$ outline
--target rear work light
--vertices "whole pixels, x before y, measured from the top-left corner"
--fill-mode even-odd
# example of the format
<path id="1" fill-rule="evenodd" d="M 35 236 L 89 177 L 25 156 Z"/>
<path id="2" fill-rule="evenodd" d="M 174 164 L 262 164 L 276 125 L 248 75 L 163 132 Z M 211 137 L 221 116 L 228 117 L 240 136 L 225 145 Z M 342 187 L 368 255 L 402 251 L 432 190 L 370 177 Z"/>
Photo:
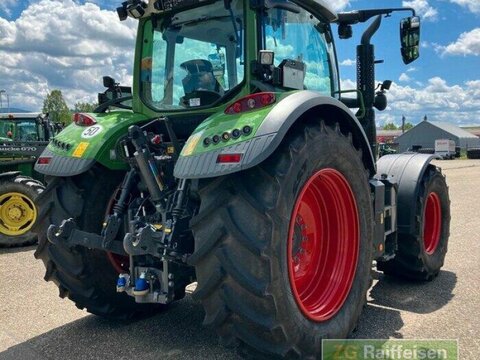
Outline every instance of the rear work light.
<path id="1" fill-rule="evenodd" d="M 246 96 L 238 100 L 226 108 L 225 114 L 237 114 L 256 109 L 268 106 L 276 102 L 276 98 L 275 93 L 269 92 L 262 92 Z"/>
<path id="2" fill-rule="evenodd" d="M 233 154 L 219 154 L 217 157 L 217 163 L 239 163 L 241 160 L 242 154 L 240 153 L 237 153 Z"/>
<path id="3" fill-rule="evenodd" d="M 87 114 L 83 113 L 74 113 L 72 117 L 73 122 L 77 125 L 80 126 L 91 126 L 96 124 L 97 123 L 95 119 L 91 116 Z"/>
<path id="4" fill-rule="evenodd" d="M 41 165 L 45 165 L 49 164 L 52 158 L 50 157 L 39 157 L 37 161 L 37 164 Z"/>

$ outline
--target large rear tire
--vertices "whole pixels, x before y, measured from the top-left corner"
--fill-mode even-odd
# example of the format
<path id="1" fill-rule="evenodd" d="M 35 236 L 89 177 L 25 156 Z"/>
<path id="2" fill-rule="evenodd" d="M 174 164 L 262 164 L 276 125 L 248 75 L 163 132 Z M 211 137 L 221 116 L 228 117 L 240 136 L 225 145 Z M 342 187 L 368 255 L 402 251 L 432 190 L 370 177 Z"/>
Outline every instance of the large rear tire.
<path id="1" fill-rule="evenodd" d="M 46 268 L 45 280 L 54 282 L 59 287 L 59 295 L 63 298 L 67 297 L 75 303 L 78 308 L 85 309 L 89 312 L 103 317 L 125 319 L 160 309 L 157 305 L 135 303 L 134 298 L 122 293 L 116 293 L 116 285 L 118 262 L 112 261 L 112 257 L 106 252 L 94 250 L 79 246 L 72 248 L 61 245 L 54 245 L 49 242 L 46 236 L 47 230 L 50 224 L 59 225 L 63 219 L 73 218 L 80 229 L 89 232 L 99 233 L 101 228 L 109 201 L 115 189 L 121 181 L 123 174 L 109 173 L 103 168 L 95 168 L 87 173 L 71 178 L 46 178 L 48 185 L 46 189 L 38 199 L 39 215 L 38 225 L 35 230 L 39 237 L 39 244 L 34 257 L 42 260 Z"/>
<path id="2" fill-rule="evenodd" d="M 326 338 L 345 338 L 354 330 L 365 302 L 370 282 L 373 219 L 367 173 L 360 152 L 353 146 L 351 138 L 341 133 L 338 124 L 327 125 L 320 121 L 299 126 L 290 132 L 287 138 L 274 155 L 257 167 L 233 176 L 218 178 L 200 190 L 201 208 L 192 225 L 195 238 L 195 251 L 190 260 L 196 267 L 198 286 L 193 296 L 202 301 L 206 314 L 204 323 L 216 328 L 225 344 L 239 344 L 241 349 L 248 352 L 255 351 L 255 357 L 318 358 L 321 352 L 321 339 Z"/>
<path id="3" fill-rule="evenodd" d="M 0 182 L 0 247 L 5 247 L 24 246 L 31 245 L 37 242 L 37 235 L 31 231 L 37 217 L 38 212 L 34 202 L 38 195 L 44 190 L 44 186 L 40 182 L 29 177 L 20 175 L 9 180 Z"/>
<path id="4" fill-rule="evenodd" d="M 417 280 L 431 280 L 437 276 L 444 262 L 447 251 L 450 231 L 450 203 L 448 189 L 445 178 L 438 168 L 433 165 L 429 165 L 420 183 L 420 192 L 417 199 L 412 199 L 416 205 L 415 224 L 416 233 L 412 234 L 398 234 L 398 251 L 395 257 L 390 261 L 377 263 L 377 268 L 385 274 Z"/>

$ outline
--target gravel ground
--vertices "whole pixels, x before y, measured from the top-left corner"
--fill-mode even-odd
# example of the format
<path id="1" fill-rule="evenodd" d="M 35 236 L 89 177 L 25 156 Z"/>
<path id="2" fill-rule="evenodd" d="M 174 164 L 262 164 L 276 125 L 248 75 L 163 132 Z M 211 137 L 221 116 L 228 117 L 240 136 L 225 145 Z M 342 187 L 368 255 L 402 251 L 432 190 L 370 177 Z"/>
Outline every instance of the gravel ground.
<path id="1" fill-rule="evenodd" d="M 125 323 L 107 321 L 79 310 L 69 301 L 60 299 L 55 285 L 43 281 L 44 268 L 42 263 L 33 259 L 33 247 L 20 249 L 0 249 L 0 359 L 134 359 L 238 359 L 234 352 L 219 345 L 214 332 L 202 326 L 203 311 L 200 304 L 193 301 L 190 296 L 170 307 L 168 312 L 146 319 Z M 459 339 L 460 359 L 477 359 L 480 346 L 480 328 L 478 318 L 480 314 L 480 222 L 477 217 L 480 212 L 480 160 L 454 160 L 438 162 L 447 176 L 452 204 L 452 218 L 450 244 L 445 265 L 438 278 L 429 283 L 413 283 L 387 278 L 379 273 L 370 292 L 369 302 L 364 311 L 355 338 Z"/>

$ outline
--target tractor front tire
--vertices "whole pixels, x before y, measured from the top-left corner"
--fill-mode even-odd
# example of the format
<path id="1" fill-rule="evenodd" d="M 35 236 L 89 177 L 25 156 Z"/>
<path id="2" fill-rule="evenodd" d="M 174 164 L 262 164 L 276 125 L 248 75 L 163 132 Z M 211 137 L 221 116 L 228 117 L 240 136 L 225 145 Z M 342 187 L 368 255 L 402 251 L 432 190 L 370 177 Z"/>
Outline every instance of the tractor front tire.
<path id="1" fill-rule="evenodd" d="M 37 196 L 43 192 L 44 186 L 40 182 L 29 177 L 20 175 L 14 178 L 0 182 L 0 247 L 5 247 L 24 246 L 31 245 L 37 242 L 37 235 L 31 231 L 37 217 L 38 212 L 34 203 Z"/>
<path id="2" fill-rule="evenodd" d="M 216 179 L 199 188 L 200 209 L 192 224 L 195 240 L 195 251 L 189 262 L 195 265 L 198 285 L 193 296 L 202 301 L 206 313 L 204 324 L 214 326 L 225 344 L 238 345 L 240 350 L 255 357 L 308 358 L 320 358 L 321 342 L 323 338 L 345 338 L 355 329 L 365 302 L 370 282 L 373 219 L 368 177 L 360 151 L 353 145 L 351 135 L 342 133 L 337 123 L 320 121 L 303 123 L 291 130 L 284 141 L 272 156 L 260 165 L 243 173 Z"/>
<path id="3" fill-rule="evenodd" d="M 103 317 L 115 319 L 126 319 L 158 310 L 160 306 L 148 304 L 136 304 L 134 298 L 125 294 L 116 292 L 116 281 L 118 273 L 119 264 L 115 263 L 107 252 L 89 249 L 81 246 L 71 247 L 60 245 L 54 245 L 49 242 L 46 235 L 50 224 L 60 225 L 63 219 L 74 218 L 79 229 L 89 232 L 100 233 L 105 214 L 111 197 L 122 178 L 122 174 L 108 173 L 102 168 L 94 168 L 90 171 L 72 178 L 46 177 L 47 187 L 38 200 L 39 219 L 35 230 L 39 237 L 39 243 L 34 257 L 42 260 L 46 268 L 45 280 L 54 282 L 59 287 L 59 294 L 61 298 L 67 297 L 76 304 L 79 309 L 85 309 L 89 312 Z"/>
<path id="4" fill-rule="evenodd" d="M 415 234 L 398 233 L 398 250 L 395 257 L 391 260 L 377 263 L 377 269 L 388 275 L 422 281 L 430 281 L 438 275 L 446 256 L 450 231 L 450 200 L 445 177 L 435 165 L 429 165 L 420 183 L 420 192 L 416 199 L 412 199 L 416 205 L 415 224 Z"/>

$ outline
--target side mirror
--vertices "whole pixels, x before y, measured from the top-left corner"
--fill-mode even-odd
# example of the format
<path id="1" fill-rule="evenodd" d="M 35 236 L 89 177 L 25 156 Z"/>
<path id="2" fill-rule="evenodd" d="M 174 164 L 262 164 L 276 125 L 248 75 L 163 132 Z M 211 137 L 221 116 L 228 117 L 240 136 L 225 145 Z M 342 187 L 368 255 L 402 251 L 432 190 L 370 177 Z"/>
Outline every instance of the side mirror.
<path id="1" fill-rule="evenodd" d="M 106 76 L 104 76 L 103 79 L 103 86 L 110 89 L 115 87 L 115 81 L 112 77 Z"/>
<path id="2" fill-rule="evenodd" d="M 341 39 L 348 39 L 352 38 L 353 34 L 353 30 L 351 25 L 345 24 L 340 23 L 338 27 L 338 32 L 340 40 Z"/>
<path id="3" fill-rule="evenodd" d="M 405 64 L 409 64 L 419 58 L 420 38 L 420 18 L 416 16 L 403 19 L 400 24 L 401 50 L 403 60 Z"/>

